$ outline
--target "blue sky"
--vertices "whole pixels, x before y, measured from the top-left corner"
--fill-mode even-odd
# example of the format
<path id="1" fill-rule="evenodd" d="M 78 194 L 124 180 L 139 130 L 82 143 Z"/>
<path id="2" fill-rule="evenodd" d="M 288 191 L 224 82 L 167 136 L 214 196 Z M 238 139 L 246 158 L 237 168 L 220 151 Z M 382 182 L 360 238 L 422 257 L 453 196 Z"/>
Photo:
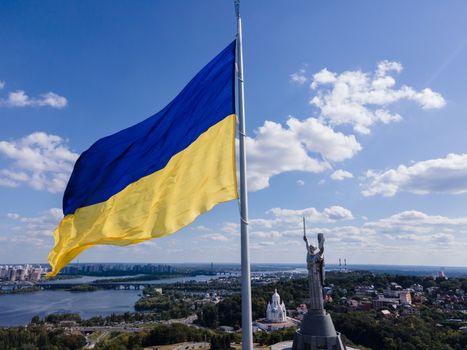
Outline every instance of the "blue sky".
<path id="1" fill-rule="evenodd" d="M 461 0 L 442 3 L 435 1 L 263 1 L 242 1 L 250 187 L 251 248 L 252 262 L 303 262 L 305 252 L 301 239 L 301 215 L 307 216 L 311 232 L 325 232 L 327 261 L 333 262 L 345 257 L 351 263 L 387 263 L 467 266 L 467 228 L 467 100 L 467 38 L 467 4 Z M 60 217 L 62 192 L 76 156 L 98 139 L 135 123 L 162 109 L 205 64 L 235 38 L 235 23 L 232 1 L 180 1 L 35 1 L 0 2 L 0 263 L 45 262 L 54 241 L 51 234 Z M 239 262 L 238 205 L 233 202 L 222 204 L 177 234 L 130 247 L 98 246 L 80 255 L 80 261 Z"/>

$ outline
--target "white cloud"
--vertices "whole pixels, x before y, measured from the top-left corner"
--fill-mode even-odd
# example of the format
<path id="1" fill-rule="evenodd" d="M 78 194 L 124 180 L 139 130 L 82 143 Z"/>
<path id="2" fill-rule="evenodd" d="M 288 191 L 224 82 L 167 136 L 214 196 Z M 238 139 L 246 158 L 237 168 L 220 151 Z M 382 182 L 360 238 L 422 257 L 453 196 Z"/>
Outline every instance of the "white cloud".
<path id="1" fill-rule="evenodd" d="M 34 98 L 29 97 L 23 90 L 16 90 L 18 91 L 9 92 L 8 98 L 4 99 L 0 99 L 0 107 L 40 107 L 47 106 L 58 109 L 66 107 L 68 102 L 66 98 L 55 93 L 49 92 L 42 94 L 38 97 Z M 0 90 L 5 86 L 5 82 L 0 82 Z"/>
<path id="2" fill-rule="evenodd" d="M 378 64 L 376 71 L 372 73 L 367 73 L 360 71 L 346 71 L 340 74 L 324 69 L 314 75 L 311 85 L 312 90 L 317 90 L 316 95 L 309 102 L 320 110 L 320 117 L 335 126 L 347 124 L 353 126 L 354 131 L 363 134 L 368 134 L 372 125 L 377 122 L 387 123 L 399 121 L 403 118 L 398 114 L 389 111 L 388 106 L 403 100 L 415 101 L 422 109 L 435 109 L 442 108 L 446 103 L 442 96 L 428 88 L 418 91 L 409 86 L 405 85 L 395 89 L 396 82 L 394 78 L 388 74 L 392 72 L 398 73 L 402 72 L 402 65 L 398 62 L 383 61 Z"/>
<path id="3" fill-rule="evenodd" d="M 315 233 L 320 232 L 325 233 L 327 256 L 340 257 L 344 256 L 354 262 L 363 263 L 411 263 L 434 264 L 435 259 L 443 258 L 443 264 L 457 264 L 461 266 L 467 264 L 467 258 L 464 253 L 467 248 L 467 217 L 452 218 L 439 215 L 431 215 L 414 210 L 400 212 L 391 216 L 375 220 L 366 220 L 360 225 L 341 225 L 354 215 L 346 208 L 336 206 L 319 211 L 314 208 L 308 208 L 296 210 L 274 208 L 266 213 L 273 214 L 274 218 L 257 218 L 250 220 L 250 231 L 253 245 L 259 245 L 257 255 L 273 258 L 281 251 L 281 256 L 296 262 L 296 250 L 302 243 L 302 216 L 306 216 L 308 237 L 311 241 L 315 240 Z M 260 246 L 260 242 L 272 242 L 271 247 L 266 249 Z M 449 251 L 449 259 L 445 254 Z"/>
<path id="4" fill-rule="evenodd" d="M 410 250 L 413 254 L 429 254 L 431 250 L 434 253 L 444 249 L 451 249 L 455 254 L 455 248 L 462 252 L 467 246 L 467 242 L 465 239 L 467 231 L 467 217 L 451 218 L 438 215 L 431 215 L 415 210 L 411 210 L 398 213 L 389 217 L 374 221 L 365 222 L 359 229 L 361 233 L 366 235 L 371 240 L 384 240 L 389 250 L 392 246 L 401 248 L 406 251 Z"/>
<path id="5" fill-rule="evenodd" d="M 347 178 L 353 178 L 353 174 L 347 171 L 340 169 L 339 169 L 335 171 L 330 175 L 331 179 L 338 181 L 341 181 Z"/>
<path id="6" fill-rule="evenodd" d="M 20 90 L 19 90 L 15 92 L 10 92 L 8 96 L 8 100 L 4 102 L 5 104 L 9 106 L 22 107 L 29 105 L 30 101 L 30 98 L 26 95 L 24 91 Z"/>
<path id="7" fill-rule="evenodd" d="M 354 263 L 415 264 L 423 264 L 437 266 L 448 265 L 463 266 L 467 265 L 467 217 L 448 217 L 440 215 L 432 215 L 414 210 L 401 212 L 379 219 L 373 219 L 362 222 L 343 220 L 348 216 L 344 208 L 336 206 L 319 210 L 308 208 L 295 210 L 278 208 L 264 216 L 252 219 L 249 226 L 253 262 L 277 262 L 278 256 L 282 262 L 305 263 L 305 248 L 302 239 L 302 224 L 301 215 L 307 214 L 307 232 L 310 243 L 316 244 L 316 233 L 323 232 L 326 240 L 325 251 L 327 264 L 335 262 L 340 258 L 347 258 L 347 263 Z M 185 245 L 187 236 L 182 233 L 153 241 L 128 247 L 97 246 L 80 256 L 81 261 L 114 261 L 116 256 L 123 261 L 134 261 L 135 256 L 141 261 L 147 260 L 156 248 L 163 261 L 175 262 L 174 254 L 189 256 L 191 261 L 204 261 L 208 251 L 211 261 L 227 262 L 237 259 L 240 250 L 239 225 L 235 222 L 203 227 L 195 227 L 189 246 Z M 57 208 L 32 217 L 12 212 L 2 226 L 0 253 L 4 260 L 14 262 L 23 262 L 27 260 L 44 261 L 53 244 L 51 234 L 61 217 L 61 211 Z M 129 249 L 138 255 L 128 255 Z M 201 232 L 206 228 L 209 232 Z"/>
<path id="8" fill-rule="evenodd" d="M 305 69 L 300 69 L 300 70 L 290 75 L 290 80 L 294 83 L 298 84 L 299 85 L 303 85 L 308 80 L 305 75 L 306 72 Z"/>
<path id="9" fill-rule="evenodd" d="M 415 228 L 417 227 L 429 226 L 434 227 L 444 227 L 444 231 L 449 226 L 465 226 L 467 229 L 467 217 L 451 218 L 439 215 L 431 215 L 415 210 L 408 210 L 393 215 L 375 222 L 365 224 L 366 227 L 377 228 L 381 230 L 385 230 L 386 234 L 388 229 L 392 229 L 394 232 L 405 231 L 404 227 L 410 227 L 414 232 L 419 230 Z"/>
<path id="10" fill-rule="evenodd" d="M 290 128 L 283 128 L 281 124 L 270 121 L 266 121 L 263 126 L 258 129 L 254 138 L 247 137 L 246 144 L 248 155 L 248 190 L 255 191 L 268 187 L 270 177 L 282 173 L 292 171 L 304 171 L 317 173 L 327 169 L 331 166 L 327 162 L 318 160 L 308 155 L 306 147 L 297 136 Z"/>
<path id="11" fill-rule="evenodd" d="M 211 230 L 211 229 L 203 225 L 199 225 L 197 226 L 196 226 L 190 228 L 194 231 L 203 232 L 210 232 Z"/>
<path id="12" fill-rule="evenodd" d="M 267 120 L 255 133 L 255 138 L 247 137 L 248 165 L 248 185 L 251 192 L 269 187 L 269 180 L 272 176 L 291 171 L 302 171 L 318 173 L 331 168 L 331 161 L 341 161 L 352 157 L 361 150 L 361 146 L 353 135 L 347 136 L 323 124 L 315 118 L 311 118 L 301 121 L 295 118 L 289 118 L 285 127 L 278 123 Z"/>
<path id="13" fill-rule="evenodd" d="M 209 240 L 216 241 L 228 241 L 229 239 L 225 236 L 221 234 L 207 234 L 202 236 L 202 238 Z"/>
<path id="14" fill-rule="evenodd" d="M 300 179 L 296 181 L 297 185 L 302 186 L 306 185 L 304 184 L 306 183 L 302 180 Z"/>
<path id="15" fill-rule="evenodd" d="M 326 208 L 324 209 L 323 214 L 329 221 L 331 221 L 352 220 L 354 218 L 350 210 L 340 206 L 331 206 L 333 207 Z"/>
<path id="16" fill-rule="evenodd" d="M 318 87 L 318 85 L 329 84 L 334 83 L 336 80 L 336 74 L 324 68 L 319 72 L 313 75 L 312 85 L 311 83 L 310 88 L 314 89 Z"/>
<path id="17" fill-rule="evenodd" d="M 261 238 L 277 239 L 282 237 L 282 233 L 273 230 L 263 231 L 253 230 L 251 233 L 254 237 Z"/>
<path id="18" fill-rule="evenodd" d="M 228 222 L 224 222 L 226 223 L 223 223 L 221 228 L 222 232 L 223 232 L 230 235 L 238 235 L 240 232 L 240 224 L 236 223 Z"/>
<path id="19" fill-rule="evenodd" d="M 390 105 L 403 100 L 415 101 L 422 109 L 442 108 L 446 103 L 441 95 L 428 88 L 418 91 L 409 86 L 396 87 L 396 80 L 389 74 L 402 72 L 402 65 L 398 62 L 386 61 L 379 62 L 375 71 L 371 73 L 365 73 L 361 71 L 346 71 L 340 74 L 324 69 L 313 75 L 310 88 L 317 93 L 310 102 L 319 109 L 319 115 L 302 120 L 290 116 L 285 125 L 268 120 L 256 131 L 254 136 L 247 139 L 249 190 L 255 191 L 267 188 L 271 177 L 285 172 L 298 171 L 318 173 L 333 168 L 335 163 L 350 159 L 363 149 L 354 134 L 353 135 L 334 130 L 336 126 L 348 124 L 358 133 L 368 134 L 372 125 L 377 122 L 388 123 L 403 120 L 400 115 L 388 109 Z M 299 84 L 304 84 L 307 80 L 304 68 L 291 75 L 291 80 Z M 353 175 L 338 169 L 331 177 L 335 180 L 342 180 Z"/>
<path id="20" fill-rule="evenodd" d="M 467 154 L 449 154 L 444 158 L 433 159 L 418 162 L 410 166 L 400 165 L 397 168 L 379 172 L 372 170 L 367 171 L 366 176 L 366 183 L 362 184 L 365 189 L 361 192 L 365 196 L 371 196 L 379 194 L 388 197 L 394 196 L 398 192 L 403 191 L 418 194 L 442 193 L 451 194 L 461 194 L 467 192 Z"/>
<path id="21" fill-rule="evenodd" d="M 293 210 L 295 209 L 272 208 L 265 213 L 274 215 L 272 219 L 253 219 L 249 221 L 255 231 L 256 230 L 264 231 L 265 228 L 275 228 L 273 229 L 301 227 L 302 220 L 303 216 L 309 223 L 332 223 L 338 221 L 349 220 L 353 220 L 353 215 L 350 210 L 347 209 L 340 206 L 331 206 L 320 211 L 312 207 L 308 208 Z"/>
<path id="22" fill-rule="evenodd" d="M 47 92 L 49 93 L 42 94 L 40 99 L 32 100 L 33 106 L 35 102 L 38 106 L 49 106 L 55 108 L 62 108 L 66 106 L 67 104 L 67 99 L 64 97 L 59 95 L 52 92 Z"/>
<path id="23" fill-rule="evenodd" d="M 0 90 L 4 88 L 6 84 L 4 81 L 0 81 Z"/>
<path id="24" fill-rule="evenodd" d="M 53 233 L 59 222 L 63 217 L 61 209 L 53 208 L 40 213 L 36 216 L 26 216 L 16 213 L 9 213 L 4 216 L 6 220 L 2 220 L 0 227 L 0 240 L 2 243 L 0 246 L 0 255 L 4 261 L 15 263 L 36 262 L 42 262 L 46 261 L 47 255 L 54 244 Z"/>
<path id="25" fill-rule="evenodd" d="M 308 151 L 321 154 L 326 160 L 338 162 L 351 158 L 363 148 L 361 146 L 357 141 L 354 135 L 347 136 L 340 132 L 336 132 L 330 127 L 326 125 L 314 118 L 309 118 L 303 121 L 300 121 L 295 118 L 290 118 L 287 122 L 290 131 L 296 135 L 299 141 L 305 145 Z"/>
<path id="26" fill-rule="evenodd" d="M 274 215 L 274 219 L 262 218 L 251 219 L 250 228 L 252 244 L 258 247 L 254 255 L 266 257 L 264 261 L 269 261 L 279 254 L 285 260 L 303 262 L 301 255 L 297 260 L 297 251 L 304 254 L 302 246 L 302 226 L 301 216 L 307 213 L 307 231 L 309 240 L 315 243 L 316 233 L 321 232 L 325 234 L 326 243 L 325 249 L 328 262 L 337 261 L 337 257 L 346 257 L 348 262 L 359 263 L 383 263 L 392 264 L 396 261 L 401 264 L 418 264 L 437 265 L 436 261 L 442 261 L 444 265 L 450 265 L 464 266 L 467 262 L 465 251 L 467 247 L 467 217 L 452 218 L 438 215 L 431 215 L 414 210 L 401 212 L 391 216 L 377 220 L 368 220 L 359 225 L 342 225 L 344 221 L 326 219 L 326 210 L 320 212 L 310 207 L 302 210 L 274 209 L 268 212 Z M 330 211 L 337 214 L 340 218 L 346 217 L 344 208 L 337 210 L 330 207 Z M 261 247 L 261 242 L 272 242 L 271 246 Z"/>
<path id="27" fill-rule="evenodd" d="M 401 63 L 392 61 L 384 60 L 380 62 L 379 62 L 377 66 L 376 75 L 379 78 L 385 77 L 387 74 L 387 72 L 394 71 L 397 73 L 399 73 L 402 71 L 403 67 Z"/>
<path id="28" fill-rule="evenodd" d="M 58 208 L 53 208 L 35 217 L 29 217 L 23 216 L 17 213 L 8 213 L 6 216 L 16 224 L 10 229 L 15 233 L 15 236 L 29 238 L 34 237 L 40 240 L 43 239 L 49 241 L 51 245 L 53 242 L 50 238 L 53 234 L 55 228 L 63 217 L 62 210 Z"/>
<path id="29" fill-rule="evenodd" d="M 16 187 L 22 184 L 26 184 L 37 190 L 46 190 L 50 192 L 60 192 L 64 189 L 72 169 L 74 163 L 79 155 L 70 150 L 65 141 L 61 137 L 41 132 L 36 132 L 17 140 L 11 141 L 0 141 L 0 154 L 11 160 L 11 162 L 8 167 L 0 170 L 0 186 Z"/>
<path id="30" fill-rule="evenodd" d="M 413 99 L 417 101 L 422 107 L 424 109 L 438 109 L 444 107 L 446 103 L 444 99 L 440 94 L 435 92 L 428 88 L 424 88 L 421 92 L 417 93 L 414 94 Z"/>
<path id="31" fill-rule="evenodd" d="M 14 188 L 12 187 L 17 187 L 17 182 L 11 179 L 4 177 L 5 178 L 0 177 L 0 186 L 5 187 L 9 187 Z"/>

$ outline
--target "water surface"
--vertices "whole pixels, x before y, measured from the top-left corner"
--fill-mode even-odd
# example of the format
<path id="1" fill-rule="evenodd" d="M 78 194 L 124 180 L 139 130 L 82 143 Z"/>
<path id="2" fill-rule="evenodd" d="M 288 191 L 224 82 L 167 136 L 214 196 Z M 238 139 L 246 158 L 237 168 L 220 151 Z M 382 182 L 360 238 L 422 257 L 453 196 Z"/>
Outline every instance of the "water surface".
<path id="1" fill-rule="evenodd" d="M 25 325 L 30 322 L 33 316 L 38 315 L 42 318 L 48 314 L 57 313 L 78 313 L 84 319 L 90 318 L 94 316 L 105 316 L 115 313 L 133 312 L 135 302 L 140 298 L 141 291 L 133 290 L 101 290 L 90 292 L 47 291 L 45 290 L 31 293 L 0 295 L 0 326 Z"/>

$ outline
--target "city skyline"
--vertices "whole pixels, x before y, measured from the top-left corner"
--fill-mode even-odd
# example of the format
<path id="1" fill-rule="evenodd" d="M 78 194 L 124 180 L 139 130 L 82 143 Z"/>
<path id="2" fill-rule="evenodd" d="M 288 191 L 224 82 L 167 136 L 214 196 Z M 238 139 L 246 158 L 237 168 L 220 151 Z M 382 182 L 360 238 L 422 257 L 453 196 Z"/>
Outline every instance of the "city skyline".
<path id="1" fill-rule="evenodd" d="M 302 239 L 301 218 L 306 216 L 310 234 L 324 232 L 326 240 L 326 261 L 333 262 L 346 257 L 349 264 L 370 264 L 448 266 L 467 266 L 467 158 L 465 80 L 467 52 L 465 40 L 467 5 L 459 1 L 443 7 L 435 2 L 345 3 L 273 2 L 260 1 L 243 3 L 248 167 L 250 198 L 251 257 L 253 263 L 301 263 L 306 253 Z M 0 264 L 46 261 L 53 242 L 52 231 L 62 217 L 60 200 L 75 159 L 96 140 L 142 120 L 164 107 L 208 60 L 234 39 L 235 25 L 232 2 L 207 1 L 201 4 L 181 2 L 141 2 L 137 9 L 129 3 L 57 3 L 45 0 L 40 5 L 30 2 L 0 4 L 2 14 L 0 43 L 6 53 L 0 57 L 0 193 Z M 79 256 L 79 262 L 133 262 L 162 263 L 193 262 L 235 263 L 240 261 L 238 203 L 232 202 L 220 205 L 174 235 L 126 247 L 96 246 Z"/>

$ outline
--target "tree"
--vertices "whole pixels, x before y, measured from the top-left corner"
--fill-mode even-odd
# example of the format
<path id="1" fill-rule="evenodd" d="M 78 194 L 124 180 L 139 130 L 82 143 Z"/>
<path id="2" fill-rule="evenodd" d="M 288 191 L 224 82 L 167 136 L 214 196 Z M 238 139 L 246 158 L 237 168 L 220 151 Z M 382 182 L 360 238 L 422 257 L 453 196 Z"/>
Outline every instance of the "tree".
<path id="1" fill-rule="evenodd" d="M 229 350 L 230 348 L 230 339 L 229 335 L 214 335 L 213 337 L 212 335 L 210 342 L 210 346 L 211 350 Z"/>
<path id="2" fill-rule="evenodd" d="M 41 323 L 41 319 L 38 315 L 34 315 L 36 316 L 33 316 L 30 322 L 32 324 L 41 324 L 42 322 Z"/>
<path id="3" fill-rule="evenodd" d="M 213 304 L 206 304 L 198 314 L 198 318 L 201 324 L 202 325 L 211 328 L 216 328 L 219 326 L 219 322 L 218 311 L 217 306 Z"/>

